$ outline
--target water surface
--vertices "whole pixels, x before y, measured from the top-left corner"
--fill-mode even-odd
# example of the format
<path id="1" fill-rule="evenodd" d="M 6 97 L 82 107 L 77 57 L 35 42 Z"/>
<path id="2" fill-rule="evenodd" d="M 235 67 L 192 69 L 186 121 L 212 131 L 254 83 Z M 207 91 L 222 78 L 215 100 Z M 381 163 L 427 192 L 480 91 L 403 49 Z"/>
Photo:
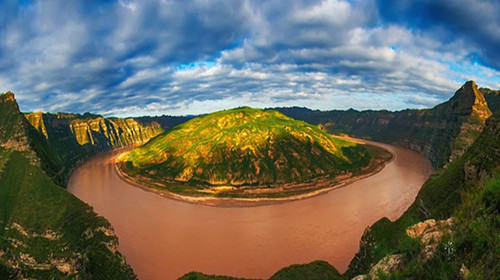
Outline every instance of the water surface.
<path id="1" fill-rule="evenodd" d="M 381 172 L 325 194 L 302 200 L 264 206 L 241 208 L 221 208 L 187 203 L 166 198 L 130 185 L 118 177 L 113 162 L 119 151 L 102 154 L 92 158 L 75 171 L 70 180 L 68 190 L 75 195 L 92 206 L 96 212 L 110 221 L 119 239 L 119 248 L 140 279 L 175 279 L 190 271 L 254 278 L 267 278 L 282 267 L 299 263 L 305 263 L 320 259 L 325 260 L 343 272 L 358 249 L 361 236 L 366 227 L 385 216 L 393 220 L 400 216 L 412 202 L 421 186 L 432 171 L 430 163 L 423 157 L 406 149 L 378 144 L 394 153 L 396 157 Z"/>

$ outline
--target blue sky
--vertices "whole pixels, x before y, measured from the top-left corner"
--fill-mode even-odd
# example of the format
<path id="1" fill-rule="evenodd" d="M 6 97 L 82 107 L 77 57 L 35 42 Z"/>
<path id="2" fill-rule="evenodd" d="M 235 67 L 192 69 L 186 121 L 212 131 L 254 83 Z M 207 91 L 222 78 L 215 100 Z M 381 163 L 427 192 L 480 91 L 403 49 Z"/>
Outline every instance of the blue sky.
<path id="1" fill-rule="evenodd" d="M 396 1 L 376 0 L 310 0 L 288 1 L 266 0 L 168 0 L 70 1 L 64 0 L 28 1 L 2 0 L 0 4 L 0 92 L 13 91 L 23 111 L 92 112 L 108 116 L 169 115 L 199 114 L 239 106 L 267 107 L 286 106 L 303 106 L 315 109 L 385 109 L 394 110 L 431 107 L 448 99 L 466 80 L 475 80 L 479 86 L 500 90 L 500 3 L 496 0 L 400 0 Z"/>

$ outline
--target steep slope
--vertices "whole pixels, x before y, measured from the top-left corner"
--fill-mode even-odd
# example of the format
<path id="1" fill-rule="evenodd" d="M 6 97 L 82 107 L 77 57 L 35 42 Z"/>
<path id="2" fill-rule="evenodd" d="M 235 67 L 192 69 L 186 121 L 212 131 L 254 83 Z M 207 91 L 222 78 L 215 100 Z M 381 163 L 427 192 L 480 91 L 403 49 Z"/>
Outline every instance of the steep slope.
<path id="1" fill-rule="evenodd" d="M 371 156 L 363 146 L 351 141 L 331 137 L 323 131 L 304 122 L 296 121 L 275 111 L 246 108 L 239 108 L 222 111 L 193 119 L 175 128 L 169 133 L 160 135 L 141 147 L 133 150 L 119 158 L 121 169 L 133 176 L 150 178 L 156 182 L 170 181 L 187 183 L 192 186 L 273 186 L 285 184 L 302 183 L 320 179 L 333 179 L 337 176 L 348 176 L 360 172 L 370 164 Z"/>
<path id="2" fill-rule="evenodd" d="M 384 258 L 392 258 L 396 255 L 404 256 L 391 273 L 403 278 L 438 278 L 449 279 L 461 277 L 462 265 L 477 279 L 489 279 L 500 272 L 497 261 L 500 248 L 499 236 L 500 228 L 498 217 L 500 206 L 500 114 L 496 114 L 488 119 L 482 133 L 466 152 L 458 159 L 451 163 L 449 167 L 437 173 L 424 184 L 412 206 L 396 222 L 391 222 L 387 219 L 382 219 L 367 230 L 362 238 L 360 250 L 351 263 L 346 274 L 350 277 L 370 272 L 373 266 Z M 424 238 L 425 233 L 428 237 Z"/>
<path id="3" fill-rule="evenodd" d="M 24 278 L 47 279 L 89 278 L 104 279 L 134 279 L 135 275 L 117 250 L 118 241 L 109 223 L 103 218 L 96 215 L 91 208 L 52 182 L 41 167 L 45 161 L 42 155 L 35 151 L 32 147 L 44 144 L 36 137 L 37 133 L 21 113 L 12 93 L 0 94 L 0 279 L 20 279 Z"/>
<path id="4" fill-rule="evenodd" d="M 500 112 L 500 91 L 498 90 L 495 91 L 487 88 L 480 88 L 479 91 L 484 95 L 485 99 L 487 102 L 490 109 L 493 113 L 497 113 Z"/>
<path id="5" fill-rule="evenodd" d="M 64 187 L 73 167 L 89 157 L 99 152 L 110 150 L 119 147 L 143 142 L 164 131 L 162 127 L 154 120 L 138 122 L 134 119 L 104 118 L 98 115 L 84 114 L 85 115 L 61 113 L 55 114 L 36 112 L 38 113 L 26 113 L 25 116 L 34 128 L 39 132 L 37 136 L 32 137 L 45 138 L 38 141 L 39 144 L 34 146 L 37 153 L 42 155 L 45 160 L 43 168 L 55 182 Z"/>
<path id="6" fill-rule="evenodd" d="M 407 110 L 395 112 L 383 111 L 358 111 L 354 110 L 342 111 L 313 111 L 302 108 L 279 108 L 278 110 L 295 118 L 304 120 L 313 124 L 320 124 L 331 133 L 346 133 L 353 136 L 366 137 L 383 142 L 391 143 L 405 147 L 420 153 L 427 157 L 436 169 L 452 161 L 461 155 L 472 143 L 482 130 L 485 121 L 491 114 L 483 95 L 477 88 L 477 85 L 472 81 L 468 81 L 460 88 L 450 100 L 431 109 L 417 110 Z"/>

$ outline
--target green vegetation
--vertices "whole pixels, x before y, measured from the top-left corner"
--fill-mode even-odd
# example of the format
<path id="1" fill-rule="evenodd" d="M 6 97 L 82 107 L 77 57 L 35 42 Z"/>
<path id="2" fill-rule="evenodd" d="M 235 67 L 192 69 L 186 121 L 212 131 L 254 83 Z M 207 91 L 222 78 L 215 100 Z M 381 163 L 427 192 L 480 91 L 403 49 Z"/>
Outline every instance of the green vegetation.
<path id="1" fill-rule="evenodd" d="M 195 118 L 176 127 L 170 132 L 159 135 L 144 145 L 129 152 L 119 158 L 121 169 L 133 176 L 150 179 L 153 183 L 164 182 L 176 182 L 176 184 L 165 184 L 169 191 L 187 193 L 209 193 L 206 187 L 215 187 L 217 195 L 235 195 L 233 187 L 273 187 L 280 184 L 311 182 L 319 179 L 334 179 L 340 175 L 349 175 L 361 173 L 371 163 L 371 155 L 364 146 L 354 142 L 330 136 L 319 128 L 301 121 L 297 121 L 272 110 L 262 110 L 245 107 L 215 113 Z M 238 196 L 244 195 L 239 191 Z"/>
<path id="2" fill-rule="evenodd" d="M 130 279 L 135 277 L 131 269 L 126 265 L 123 257 L 116 250 L 118 240 L 113 233 L 109 224 L 105 219 L 96 215 L 91 208 L 53 183 L 50 179 L 39 167 L 31 165 L 29 161 L 20 151 L 10 151 L 0 148 L 0 157 L 4 162 L 0 178 L 0 263 L 6 267 L 15 267 L 14 271 L 25 277 L 61 279 L 72 278 L 92 275 L 96 279 Z"/>
<path id="3" fill-rule="evenodd" d="M 500 115 L 498 114 L 489 118 L 482 133 L 462 157 L 451 163 L 448 168 L 435 173 L 423 186 L 411 207 L 395 222 L 383 219 L 371 226 L 362 237 L 360 250 L 352 261 L 346 274 L 349 277 L 367 273 L 371 267 L 386 256 L 399 253 L 405 254 L 406 258 L 404 263 L 393 276 L 397 278 L 415 278 L 449 279 L 458 278 L 463 263 L 471 275 L 476 275 L 471 279 L 491 279 L 500 272 L 500 268 L 497 261 L 500 254 L 499 234 L 500 230 L 499 210 L 500 158 Z M 406 232 L 409 227 L 419 222 L 430 219 L 443 220 L 454 216 L 454 222 L 450 233 L 446 232 L 437 244 L 437 251 L 427 260 L 422 260 L 422 248 L 418 243 L 412 244 Z"/>
<path id="4" fill-rule="evenodd" d="M 239 278 L 226 276 L 212 275 L 208 275 L 198 272 L 190 272 L 179 278 L 179 280 L 249 280 L 251 279 L 243 278 Z"/>
<path id="5" fill-rule="evenodd" d="M 109 223 L 103 218 L 96 215 L 90 207 L 55 184 L 41 167 L 46 163 L 45 154 L 35 152 L 32 147 L 37 147 L 40 151 L 48 147 L 36 136 L 36 132 L 20 112 L 12 94 L 0 95 L 0 278 L 5 279 L 29 278 L 40 279 L 134 279 L 135 275 L 117 249 L 118 242 Z"/>
<path id="6" fill-rule="evenodd" d="M 303 279 L 316 280 L 337 280 L 344 279 L 340 273 L 332 266 L 328 263 L 323 261 L 315 261 L 308 264 L 296 265 L 289 266 L 282 269 L 275 273 L 269 280 L 299 280 Z"/>
<path id="7" fill-rule="evenodd" d="M 269 280 L 300 280 L 304 279 L 311 280 L 341 280 L 345 279 L 335 268 L 326 262 L 322 261 L 315 261 L 307 264 L 293 265 L 283 268 L 270 277 Z M 224 276 L 211 275 L 207 275 L 197 272 L 191 272 L 178 279 L 181 280 L 244 280 L 244 278 L 236 278 Z"/>
<path id="8" fill-rule="evenodd" d="M 337 111 L 323 112 L 297 108 L 279 109 L 287 114 L 319 125 L 330 132 L 346 133 L 405 146 L 423 154 L 430 159 L 435 167 L 442 167 L 425 183 L 412 206 L 395 223 L 383 218 L 369 228 L 362 237 L 360 249 L 343 277 L 327 263 L 319 261 L 304 265 L 293 265 L 279 271 L 270 279 L 341 279 L 367 273 L 367 279 L 497 279 L 500 272 L 498 261 L 500 254 L 500 123 L 498 91 L 477 88 L 473 82 L 468 82 L 447 102 L 428 110 L 382 111 Z M 156 118 L 140 118 L 135 125 L 124 120 L 106 119 L 95 115 L 20 113 L 12 93 L 0 95 L 0 279 L 17 278 L 58 279 L 128 279 L 136 277 L 117 250 L 117 239 L 107 221 L 94 213 L 92 209 L 53 183 L 64 185 L 72 168 L 79 162 L 100 151 L 144 140 L 152 135 L 144 130 Z M 325 177 L 328 164 L 334 162 L 342 167 L 330 174 L 342 174 L 347 165 L 361 169 L 371 158 L 381 156 L 375 151 L 326 135 L 320 129 L 278 115 L 273 111 L 240 108 L 214 114 L 222 123 L 197 119 L 176 128 L 169 134 L 162 134 L 151 141 L 130 161 L 124 164 L 129 172 L 144 176 L 159 174 L 181 183 L 175 184 L 172 191 L 183 192 L 190 183 L 196 191 L 207 191 L 199 184 L 230 185 L 237 188 L 244 184 L 256 185 L 274 180 L 279 181 L 278 172 L 290 178 L 296 174 L 291 167 L 295 164 L 310 164 L 321 169 Z M 223 276 L 210 276 L 192 271 L 180 279 L 237 279 Z M 413 236 L 409 233 L 423 225 L 429 225 L 433 237 L 426 241 L 423 235 Z M 318 174 L 317 169 L 300 170 L 294 179 L 307 181 Z M 164 124 L 180 123 L 186 120 L 161 117 L 157 120 L 166 131 Z M 190 163 L 197 158 L 200 166 L 185 173 L 185 162 Z M 244 170 L 230 178 L 216 169 L 232 171 Z M 147 162 L 156 157 L 155 152 L 162 153 L 164 161 Z M 395 268 L 385 272 L 384 264 L 393 260 Z M 220 164 L 212 171 L 204 159 Z M 243 137 L 243 132 L 269 137 Z M 216 128 L 230 125 L 240 128 L 224 130 Z M 180 151 L 179 162 L 169 156 Z M 266 173 L 263 180 L 249 174 Z M 301 156 L 301 162 L 294 161 L 294 152 Z M 195 177 L 207 170 L 209 177 Z M 130 128 L 132 135 L 119 134 Z M 239 159 L 234 162 L 226 162 L 226 157 Z M 162 166 L 164 162 L 174 163 L 168 168 Z M 485 119 L 492 113 L 498 113 L 489 118 L 484 126 Z M 262 133 L 266 127 L 270 129 L 269 134 Z M 224 114 L 241 113 L 231 117 Z M 332 158 L 326 153 L 333 150 Z M 312 158 L 303 157 L 303 152 Z"/>

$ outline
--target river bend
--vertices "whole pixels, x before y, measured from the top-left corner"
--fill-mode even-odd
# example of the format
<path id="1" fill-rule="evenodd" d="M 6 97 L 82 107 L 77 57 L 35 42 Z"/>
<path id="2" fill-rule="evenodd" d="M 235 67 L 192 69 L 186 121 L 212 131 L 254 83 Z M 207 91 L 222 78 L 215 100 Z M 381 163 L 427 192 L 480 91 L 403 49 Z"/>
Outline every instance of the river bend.
<path id="1" fill-rule="evenodd" d="M 383 144 L 376 144 L 393 152 L 395 158 L 379 173 L 321 195 L 307 199 L 263 206 L 235 208 L 205 206 L 169 199 L 141 189 L 121 180 L 114 167 L 114 159 L 121 151 L 114 151 L 93 157 L 76 170 L 70 178 L 68 191 L 92 206 L 96 212 L 110 221 L 119 239 L 119 248 L 140 279 L 175 279 L 190 271 L 253 278 L 267 278 L 282 267 L 293 264 L 306 263 L 316 260 L 325 260 L 343 272 L 358 249 L 361 236 L 365 228 L 385 216 L 392 220 L 400 216 L 413 201 L 421 186 L 432 172 L 431 164 L 423 157 L 406 149 Z"/>

